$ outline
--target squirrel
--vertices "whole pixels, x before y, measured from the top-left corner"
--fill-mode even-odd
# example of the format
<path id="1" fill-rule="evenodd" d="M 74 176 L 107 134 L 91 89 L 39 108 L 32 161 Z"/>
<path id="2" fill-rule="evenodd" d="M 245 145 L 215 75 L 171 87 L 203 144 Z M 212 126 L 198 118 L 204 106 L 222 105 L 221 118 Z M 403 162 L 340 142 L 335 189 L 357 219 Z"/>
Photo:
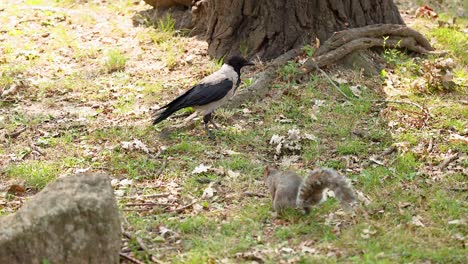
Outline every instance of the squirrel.
<path id="1" fill-rule="evenodd" d="M 303 209 L 307 214 L 311 207 L 320 203 L 324 197 L 324 189 L 330 189 L 335 193 L 335 197 L 339 200 L 342 206 L 346 209 L 351 209 L 356 202 L 356 195 L 348 179 L 332 169 L 322 168 L 313 170 L 306 179 L 291 171 L 281 171 L 271 167 L 266 167 L 264 173 L 264 179 L 273 199 L 273 210 L 280 213 L 289 208 L 298 208 Z"/>

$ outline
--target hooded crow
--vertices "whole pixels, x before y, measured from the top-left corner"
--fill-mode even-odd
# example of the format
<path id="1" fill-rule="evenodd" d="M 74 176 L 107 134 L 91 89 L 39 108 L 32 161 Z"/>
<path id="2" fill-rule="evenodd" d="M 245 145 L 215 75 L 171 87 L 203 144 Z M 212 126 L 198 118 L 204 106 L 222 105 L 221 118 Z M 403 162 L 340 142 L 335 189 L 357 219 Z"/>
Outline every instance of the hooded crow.
<path id="1" fill-rule="evenodd" d="M 239 56 L 232 56 L 225 62 L 219 70 L 206 77 L 199 83 L 178 97 L 168 104 L 156 110 L 156 117 L 152 124 L 157 124 L 161 122 L 177 111 L 187 107 L 194 107 L 198 114 L 203 115 L 203 119 L 205 127 L 209 136 L 211 136 L 211 132 L 208 127 L 210 121 L 217 130 L 218 126 L 212 121 L 212 113 L 219 107 L 223 105 L 234 95 L 237 88 L 240 83 L 240 72 L 242 67 L 254 64 Z"/>

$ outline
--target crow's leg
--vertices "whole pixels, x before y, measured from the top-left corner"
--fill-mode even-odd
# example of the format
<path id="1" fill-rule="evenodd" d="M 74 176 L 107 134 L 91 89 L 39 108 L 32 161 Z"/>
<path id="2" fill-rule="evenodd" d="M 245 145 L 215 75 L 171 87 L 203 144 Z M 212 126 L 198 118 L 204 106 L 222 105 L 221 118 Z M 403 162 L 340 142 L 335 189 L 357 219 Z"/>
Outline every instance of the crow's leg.
<path id="1" fill-rule="evenodd" d="M 216 130 L 219 130 L 219 128 L 213 120 L 213 118 L 210 118 L 210 123 L 213 125 Z"/>
<path id="2" fill-rule="evenodd" d="M 212 138 L 214 137 L 208 126 L 208 123 L 213 122 L 211 121 L 212 117 L 211 113 L 208 114 L 203 117 L 203 119 L 204 123 L 206 131 L 207 131 L 209 137 Z"/>

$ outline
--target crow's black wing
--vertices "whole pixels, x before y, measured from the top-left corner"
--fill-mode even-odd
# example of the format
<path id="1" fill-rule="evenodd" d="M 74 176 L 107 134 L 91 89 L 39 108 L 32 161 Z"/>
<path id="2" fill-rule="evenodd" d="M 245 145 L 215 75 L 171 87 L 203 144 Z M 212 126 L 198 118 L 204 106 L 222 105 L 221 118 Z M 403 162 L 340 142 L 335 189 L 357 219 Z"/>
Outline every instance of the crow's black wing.
<path id="1" fill-rule="evenodd" d="M 228 79 L 224 79 L 219 82 L 213 83 L 202 83 L 195 86 L 190 89 L 184 93 L 162 108 L 158 109 L 159 110 L 166 109 L 159 113 L 157 118 L 153 121 L 155 125 L 165 119 L 173 113 L 181 109 L 188 107 L 205 105 L 219 100 L 226 96 L 229 91 L 233 88 L 233 82 Z"/>
<path id="2" fill-rule="evenodd" d="M 224 79 L 217 83 L 208 83 L 200 84 L 190 89 L 185 98 L 184 103 L 188 106 L 199 106 L 208 104 L 219 100 L 226 96 L 233 87 L 233 82 L 228 79 Z"/>
<path id="3" fill-rule="evenodd" d="M 205 83 L 199 84 L 193 87 L 178 97 L 170 103 L 162 108 L 170 108 L 178 110 L 187 107 L 204 105 L 222 99 L 233 87 L 233 82 L 228 79 L 223 79 L 222 81 L 215 83 Z"/>

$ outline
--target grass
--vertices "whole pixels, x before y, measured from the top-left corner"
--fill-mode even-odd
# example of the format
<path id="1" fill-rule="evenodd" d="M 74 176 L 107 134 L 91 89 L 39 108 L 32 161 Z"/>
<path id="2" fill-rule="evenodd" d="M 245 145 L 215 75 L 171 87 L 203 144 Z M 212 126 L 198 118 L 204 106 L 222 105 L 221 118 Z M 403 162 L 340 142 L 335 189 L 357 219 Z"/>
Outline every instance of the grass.
<path id="1" fill-rule="evenodd" d="M 297 83 L 293 78 L 300 70 L 299 62 L 291 61 L 281 68 L 269 96 L 257 102 L 247 102 L 239 109 L 219 109 L 214 120 L 221 126 L 214 141 L 208 139 L 200 120 L 193 127 L 176 129 L 172 127 L 185 117 L 173 117 L 155 126 L 150 125 L 150 107 L 161 106 L 222 65 L 223 60 L 211 60 L 202 52 L 206 45 L 178 33 L 170 16 L 165 17 L 153 27 L 130 27 L 127 23 L 136 12 L 148 8 L 125 0 L 99 5 L 75 3 L 72 12 L 67 12 L 70 1 L 29 1 L 33 5 L 52 5 L 61 7 L 63 12 L 45 12 L 13 7 L 0 12 L 0 22 L 7 22 L 14 16 L 24 19 L 37 16 L 41 22 L 22 23 L 6 29 L 8 41 L 0 42 L 0 90 L 23 81 L 27 85 L 1 103 L 0 134 L 0 183 L 18 182 L 33 190 L 40 190 L 56 177 L 89 168 L 90 172 L 106 173 L 119 180 L 130 179 L 133 183 L 127 186 L 115 186 L 119 206 L 126 209 L 131 196 L 166 193 L 171 195 L 147 201 L 168 204 L 137 212 L 121 211 L 129 224 L 124 227 L 148 246 L 148 251 L 142 251 L 136 239 L 126 240 L 126 245 L 138 260 L 150 263 L 150 255 L 168 263 L 245 263 L 258 256 L 266 263 L 290 262 L 299 263 L 462 263 L 466 256 L 462 237 L 466 237 L 465 224 L 455 224 L 466 217 L 466 194 L 457 190 L 463 187 L 467 162 L 461 158 L 448 166 L 446 171 L 438 172 L 437 167 L 449 154 L 467 152 L 466 144 L 452 139 L 454 135 L 465 136 L 468 113 L 461 99 L 467 94 L 461 81 L 453 92 L 418 91 L 410 84 L 423 76 L 422 62 L 437 59 L 411 56 L 402 51 L 387 50 L 382 57 L 387 61 L 386 77 L 373 80 L 360 78 L 337 69 L 329 72 L 342 75 L 350 81 L 339 86 L 353 100 L 347 101 L 322 76 L 311 76 L 310 80 Z M 303 175 L 316 166 L 332 167 L 351 177 L 354 186 L 370 201 L 353 216 L 341 213 L 339 204 L 333 197 L 314 209 L 306 216 L 292 210 L 280 218 L 272 216 L 270 197 L 245 196 L 245 192 L 268 195 L 262 179 L 264 165 L 283 162 L 282 156 L 275 160 L 273 146 L 268 143 L 273 135 L 286 135 L 291 128 L 313 135 L 317 140 L 301 140 L 301 149 L 293 153 L 297 158 L 290 167 Z M 449 56 L 457 60 L 456 76 L 466 81 L 465 45 L 458 29 L 424 28 L 422 33 L 434 37 L 437 47 L 450 50 Z M 394 78 L 397 95 L 388 95 L 387 99 L 412 101 L 427 108 L 432 113 L 428 120 L 417 107 L 404 104 L 370 102 L 387 96 L 379 89 L 390 78 Z M 23 197 L 0 195 L 0 215 L 10 214 L 10 204 L 19 203 Z M 140 140 L 152 153 L 123 148 L 122 142 Z M 357 84 L 365 86 L 360 97 L 353 95 L 350 87 Z M 191 173 L 200 163 L 212 167 L 199 175 Z M 247 86 L 255 79 L 255 74 L 247 72 L 242 75 Z M 95 24 L 108 20 L 107 30 L 96 31 Z M 378 156 L 392 145 L 397 149 L 389 155 Z M 209 186 L 215 190 L 212 197 L 202 196 Z M 23 128 L 27 128 L 15 138 L 5 137 Z M 314 47 L 304 47 L 305 55 L 312 56 Z M 176 113 L 184 116 L 191 113 L 191 109 Z M 196 203 L 181 211 L 175 210 L 192 203 Z M 424 226 L 414 224 L 415 216 Z M 62 13 L 67 15 L 67 21 L 61 21 Z M 419 18 L 418 23 L 429 23 Z"/>
<path id="2" fill-rule="evenodd" d="M 11 178 L 15 178 L 19 179 L 24 180 L 26 185 L 37 189 L 41 189 L 46 186 L 46 184 L 54 179 L 58 176 L 57 165 L 50 162 L 27 162 L 29 163 L 24 163 L 13 166 L 8 167 L 6 170 L 6 174 Z M 24 155 L 21 152 L 20 155 Z"/>
<path id="3" fill-rule="evenodd" d="M 110 73 L 118 71 L 124 71 L 127 59 L 120 51 L 116 50 L 109 50 L 107 53 L 107 57 L 105 61 L 105 68 L 108 73 Z"/>

